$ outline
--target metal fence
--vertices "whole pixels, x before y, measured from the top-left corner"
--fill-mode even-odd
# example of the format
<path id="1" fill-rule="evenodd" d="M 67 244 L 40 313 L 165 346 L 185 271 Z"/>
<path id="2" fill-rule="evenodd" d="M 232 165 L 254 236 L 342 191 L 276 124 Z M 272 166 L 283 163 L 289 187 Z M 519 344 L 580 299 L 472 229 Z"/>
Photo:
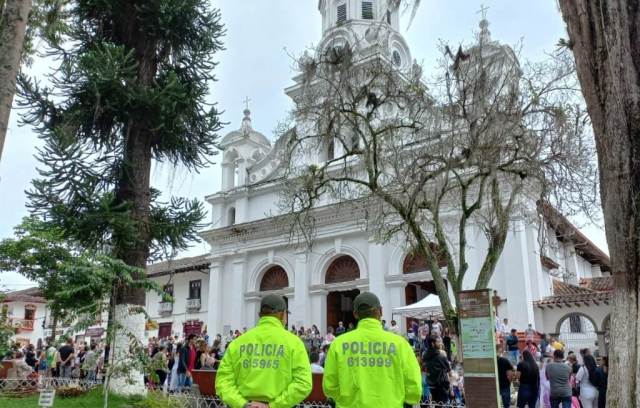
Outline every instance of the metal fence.
<path id="1" fill-rule="evenodd" d="M 183 408 L 226 408 L 226 405 L 222 401 L 217 398 L 196 395 L 194 394 L 185 393 L 183 394 L 171 394 L 170 399 L 175 402 L 178 407 Z M 425 408 L 464 408 L 464 405 L 454 404 L 442 404 L 424 401 L 414 407 Z M 305 402 L 298 405 L 297 408 L 331 408 L 332 406 L 325 402 Z"/>
<path id="2" fill-rule="evenodd" d="M 17 379 L 0 379 L 0 396 L 7 397 L 17 397 L 36 393 L 42 390 L 54 388 L 58 390 L 65 388 L 71 388 L 86 391 L 103 385 L 100 381 L 91 381 L 68 378 L 51 378 L 39 377 L 41 378 Z M 182 393 L 168 394 L 168 397 L 175 408 L 227 408 L 225 404 L 219 399 L 214 397 L 199 395 L 196 387 L 196 393 Z M 464 405 L 454 404 L 440 404 L 427 401 L 424 401 L 415 407 L 424 408 L 464 408 Z M 329 408 L 332 406 L 325 402 L 304 402 L 296 408 Z M 157 389 L 156 392 L 162 392 Z"/>

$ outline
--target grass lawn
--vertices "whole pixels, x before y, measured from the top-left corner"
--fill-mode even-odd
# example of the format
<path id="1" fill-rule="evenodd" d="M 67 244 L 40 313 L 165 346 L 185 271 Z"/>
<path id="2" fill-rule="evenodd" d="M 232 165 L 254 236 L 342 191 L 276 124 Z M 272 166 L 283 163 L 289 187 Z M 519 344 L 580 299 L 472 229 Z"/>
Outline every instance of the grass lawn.
<path id="1" fill-rule="evenodd" d="M 103 396 L 101 388 L 78 397 L 61 398 L 56 396 L 54 402 L 54 408 L 99 408 L 103 407 Z M 38 408 L 38 402 L 39 394 L 34 396 L 26 398 L 6 398 L 0 397 L 0 407 L 5 408 Z M 109 408 L 132 408 L 136 402 L 140 401 L 139 397 L 134 399 L 111 395 L 109 398 Z"/>

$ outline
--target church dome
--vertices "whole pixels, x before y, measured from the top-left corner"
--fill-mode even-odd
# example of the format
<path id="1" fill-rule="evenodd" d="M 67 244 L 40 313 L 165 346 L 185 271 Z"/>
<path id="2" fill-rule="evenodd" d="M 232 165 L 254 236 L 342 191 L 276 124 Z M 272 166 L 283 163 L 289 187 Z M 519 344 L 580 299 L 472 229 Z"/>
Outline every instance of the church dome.
<path id="1" fill-rule="evenodd" d="M 243 120 L 240 128 L 229 133 L 221 140 L 220 145 L 222 149 L 233 144 L 249 141 L 268 148 L 272 147 L 270 141 L 261 133 L 253 129 L 250 116 L 251 112 L 247 107 L 243 112 L 244 114 Z"/>

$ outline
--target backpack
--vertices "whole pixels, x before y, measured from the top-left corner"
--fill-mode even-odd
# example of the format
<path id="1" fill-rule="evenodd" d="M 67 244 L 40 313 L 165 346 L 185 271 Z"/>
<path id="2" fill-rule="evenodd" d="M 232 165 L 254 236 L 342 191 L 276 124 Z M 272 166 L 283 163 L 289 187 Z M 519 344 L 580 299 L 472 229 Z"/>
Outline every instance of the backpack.
<path id="1" fill-rule="evenodd" d="M 598 369 L 594 370 L 594 375 L 592 376 L 587 370 L 588 375 L 588 379 L 594 387 L 599 388 L 601 384 L 601 375 Z"/>

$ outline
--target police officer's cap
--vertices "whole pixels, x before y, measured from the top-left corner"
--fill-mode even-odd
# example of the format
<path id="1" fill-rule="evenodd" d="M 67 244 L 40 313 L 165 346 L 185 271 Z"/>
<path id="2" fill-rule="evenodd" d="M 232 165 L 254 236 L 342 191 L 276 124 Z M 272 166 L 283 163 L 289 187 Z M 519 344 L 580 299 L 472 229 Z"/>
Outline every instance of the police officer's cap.
<path id="1" fill-rule="evenodd" d="M 284 297 L 273 294 L 269 294 L 261 299 L 260 310 L 269 313 L 275 313 L 284 311 L 288 312 L 286 303 Z"/>
<path id="2" fill-rule="evenodd" d="M 366 312 L 372 309 L 380 308 L 381 306 L 380 302 L 377 296 L 370 292 L 363 292 L 356 297 L 354 301 L 354 310 L 359 313 Z"/>

